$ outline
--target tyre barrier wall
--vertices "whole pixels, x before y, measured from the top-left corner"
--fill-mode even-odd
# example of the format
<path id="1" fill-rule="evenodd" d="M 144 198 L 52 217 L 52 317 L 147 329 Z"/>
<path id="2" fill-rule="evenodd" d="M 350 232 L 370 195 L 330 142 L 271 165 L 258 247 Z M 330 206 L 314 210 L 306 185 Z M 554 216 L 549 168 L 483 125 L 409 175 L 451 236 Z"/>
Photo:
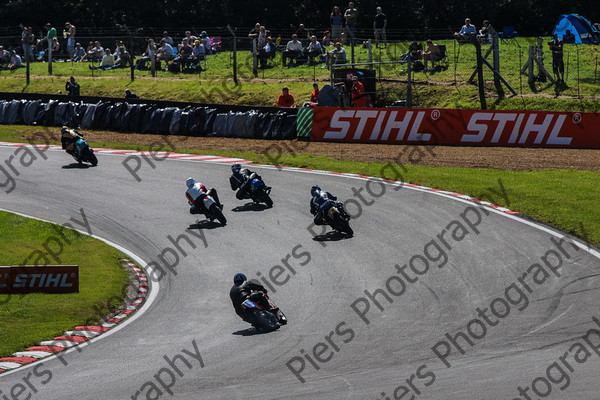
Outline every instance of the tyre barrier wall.
<path id="1" fill-rule="evenodd" d="M 242 111 L 228 110 L 221 105 L 215 107 L 191 105 L 182 102 L 179 107 L 153 103 L 134 103 L 112 100 L 100 100 L 95 103 L 76 102 L 53 99 L 46 101 L 30 99 L 0 100 L 0 124 L 12 125 L 68 126 L 73 128 L 110 130 L 120 132 L 132 132 L 146 134 L 161 134 L 268 139 L 296 139 L 296 112 L 291 110 L 270 109 L 266 110 L 247 109 Z"/>

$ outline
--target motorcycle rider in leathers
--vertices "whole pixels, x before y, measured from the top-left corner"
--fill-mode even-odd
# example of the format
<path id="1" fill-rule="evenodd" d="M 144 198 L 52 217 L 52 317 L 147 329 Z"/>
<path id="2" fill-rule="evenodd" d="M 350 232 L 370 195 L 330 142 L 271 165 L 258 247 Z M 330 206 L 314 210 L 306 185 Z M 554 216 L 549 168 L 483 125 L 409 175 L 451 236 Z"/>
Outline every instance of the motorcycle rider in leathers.
<path id="1" fill-rule="evenodd" d="M 214 200 L 219 208 L 222 210 L 223 206 L 220 202 L 216 189 L 212 187 L 209 191 L 202 183 L 196 181 L 194 178 L 191 177 L 186 180 L 186 185 L 188 188 L 186 192 L 186 196 L 191 207 L 189 212 L 192 214 L 206 214 L 208 211 L 204 205 L 203 200 L 205 196 L 211 196 Z"/>
<path id="2" fill-rule="evenodd" d="M 236 273 L 234 276 L 234 284 L 230 290 L 230 297 L 234 308 L 237 315 L 241 317 L 245 322 L 252 323 L 250 315 L 242 310 L 242 303 L 249 298 L 253 291 L 259 291 L 264 293 L 268 292 L 265 287 L 257 283 L 247 280 L 247 277 L 242 273 Z M 262 307 L 264 305 L 258 304 Z"/>
<path id="3" fill-rule="evenodd" d="M 250 182 L 254 179 L 258 179 L 262 181 L 261 176 L 254 172 L 246 168 L 242 168 L 240 163 L 235 163 L 231 165 L 232 174 L 230 178 L 230 184 L 233 191 L 238 190 L 236 194 L 236 199 L 241 200 L 249 198 L 248 193 L 250 189 Z"/>
<path id="4" fill-rule="evenodd" d="M 314 220 L 314 225 L 327 225 L 327 222 L 325 221 L 324 214 L 325 209 L 329 202 L 333 202 L 338 208 L 343 217 L 347 220 L 349 216 L 346 212 L 342 203 L 337 201 L 337 197 L 328 192 L 322 190 L 319 186 L 316 185 L 311 188 L 311 192 L 312 198 L 310 204 L 310 211 L 312 215 L 315 215 Z"/>

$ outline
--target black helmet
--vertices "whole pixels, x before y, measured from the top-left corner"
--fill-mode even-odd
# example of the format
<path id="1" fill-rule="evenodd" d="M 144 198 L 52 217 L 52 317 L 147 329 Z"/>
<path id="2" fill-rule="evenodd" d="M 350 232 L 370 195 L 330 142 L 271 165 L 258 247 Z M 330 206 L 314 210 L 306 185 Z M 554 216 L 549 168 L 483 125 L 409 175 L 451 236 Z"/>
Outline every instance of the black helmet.
<path id="1" fill-rule="evenodd" d="M 313 185 L 311 189 L 311 194 L 313 197 L 318 195 L 318 194 L 321 190 L 321 188 L 317 185 Z"/>
<path id="2" fill-rule="evenodd" d="M 239 163 L 235 163 L 231 165 L 231 171 L 235 173 L 241 169 L 241 164 Z"/>
<path id="3" fill-rule="evenodd" d="M 242 273 L 236 273 L 233 280 L 235 285 L 237 286 L 241 286 L 247 279 L 247 277 Z"/>

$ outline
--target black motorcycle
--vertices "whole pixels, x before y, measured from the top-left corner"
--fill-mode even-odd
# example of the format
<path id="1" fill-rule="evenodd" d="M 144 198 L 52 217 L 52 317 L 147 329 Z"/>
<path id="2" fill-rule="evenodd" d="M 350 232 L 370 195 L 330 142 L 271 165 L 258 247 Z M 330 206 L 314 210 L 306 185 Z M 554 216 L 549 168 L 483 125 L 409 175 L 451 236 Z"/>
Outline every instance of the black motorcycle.
<path id="1" fill-rule="evenodd" d="M 72 129 L 64 128 L 61 131 L 61 136 L 62 148 L 75 159 L 78 163 L 89 162 L 92 166 L 96 166 L 98 163 L 97 157 L 84 139 L 82 134 Z"/>
<path id="2" fill-rule="evenodd" d="M 276 330 L 282 325 L 287 324 L 287 318 L 268 296 L 267 292 L 262 292 L 258 291 L 251 294 L 249 298 L 244 301 L 241 306 L 243 312 L 249 314 L 249 320 L 256 329 L 268 331 Z"/>
<path id="3" fill-rule="evenodd" d="M 323 217 L 327 224 L 331 226 L 335 230 L 339 232 L 344 233 L 349 237 L 353 237 L 353 231 L 349 224 L 350 217 L 347 213 L 342 211 L 336 202 L 330 200 L 323 210 Z"/>
<path id="4" fill-rule="evenodd" d="M 254 173 L 248 178 L 250 182 L 246 183 L 249 184 L 248 195 L 256 204 L 263 202 L 269 207 L 273 207 L 273 202 L 270 197 L 271 187 L 267 186 L 262 179 L 258 178 L 256 174 Z"/>

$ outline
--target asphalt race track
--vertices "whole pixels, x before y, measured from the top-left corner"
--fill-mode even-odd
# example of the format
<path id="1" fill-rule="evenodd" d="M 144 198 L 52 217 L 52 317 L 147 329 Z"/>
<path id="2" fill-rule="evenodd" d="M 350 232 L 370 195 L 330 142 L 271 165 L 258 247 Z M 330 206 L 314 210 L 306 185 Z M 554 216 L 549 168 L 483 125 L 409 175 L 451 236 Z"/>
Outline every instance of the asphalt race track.
<path id="1" fill-rule="evenodd" d="M 143 163 L 137 182 L 122 165 L 124 156 L 98 154 L 99 167 L 79 169 L 65 152 L 46 151 L 47 160 L 39 158 L 27 167 L 15 163 L 19 173 L 9 194 L 7 184 L 0 189 L 0 207 L 62 224 L 84 212 L 93 234 L 121 245 L 147 262 L 171 263 L 172 269 L 164 268 L 157 296 L 141 316 L 107 337 L 68 354 L 0 375 L 1 399 L 291 399 L 592 399 L 600 392 L 598 373 L 600 365 L 600 260 L 582 244 L 574 245 L 559 232 L 465 200 L 428 191 L 342 176 L 265 168 L 257 169 L 273 190 L 274 208 L 243 207 L 228 186 L 229 165 L 170 160 L 157 162 L 154 169 Z M 234 314 L 228 295 L 234 273 L 241 271 L 251 278 L 263 278 L 274 287 L 270 295 L 288 316 L 289 324 L 270 334 L 257 334 Z M 351 240 L 329 234 L 316 236 L 307 229 L 313 220 L 309 212 L 310 187 L 316 183 L 343 199 L 356 199 L 347 205 L 355 235 Z M 188 175 L 218 189 L 229 224 L 223 227 L 206 223 L 189 214 L 184 193 Z M 16 149 L 0 147 L 0 160 L 7 160 Z M 490 182 L 490 197 L 502 192 L 498 182 Z M 169 238 L 180 238 L 178 250 Z"/>

